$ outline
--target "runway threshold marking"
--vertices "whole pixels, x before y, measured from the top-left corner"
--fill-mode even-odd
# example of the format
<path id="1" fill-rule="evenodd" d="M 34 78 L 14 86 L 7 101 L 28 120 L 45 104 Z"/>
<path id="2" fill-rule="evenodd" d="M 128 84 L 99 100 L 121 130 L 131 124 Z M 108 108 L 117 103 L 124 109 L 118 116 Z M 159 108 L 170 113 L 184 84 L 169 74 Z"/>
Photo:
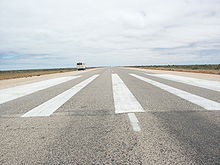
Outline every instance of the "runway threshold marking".
<path id="1" fill-rule="evenodd" d="M 112 74 L 112 80 L 113 92 L 115 108 L 115 113 L 122 113 L 139 112 L 145 112 L 140 104 L 121 79 L 117 74 Z"/>
<path id="2" fill-rule="evenodd" d="M 204 88 L 216 91 L 220 91 L 220 82 L 216 81 L 213 81 L 201 79 L 194 78 L 182 76 L 173 75 L 169 74 L 145 74 L 147 75 L 155 77 L 157 77 L 170 80 L 178 82 L 187 84 L 195 86 Z"/>
<path id="3" fill-rule="evenodd" d="M 140 126 L 137 124 L 139 123 L 134 113 L 135 112 L 144 112 L 144 110 L 140 104 L 121 79 L 117 74 L 112 74 L 112 80 L 113 94 L 114 100 L 115 112 L 116 114 L 123 113 L 128 113 L 128 116 L 130 120 L 130 122 L 134 131 L 140 131 Z"/>
<path id="4" fill-rule="evenodd" d="M 77 93 L 86 86 L 90 83 L 96 78 L 100 75 L 93 75 L 93 76 L 85 80 L 78 84 L 66 91 L 60 94 L 44 103 L 34 108 L 23 115 L 20 117 L 26 117 L 43 116 L 49 116 L 53 113 L 66 102 Z"/>
<path id="5" fill-rule="evenodd" d="M 9 101 L 19 98 L 32 93 L 48 88 L 65 82 L 75 79 L 82 76 L 67 76 L 69 77 L 65 77 L 55 78 L 38 82 L 22 85 L 10 88 L 0 90 L 0 104 L 2 104 Z"/>
<path id="6" fill-rule="evenodd" d="M 129 74 L 139 79 L 151 84 L 160 88 L 168 92 L 180 97 L 193 103 L 202 107 L 207 110 L 220 110 L 220 103 L 204 98 L 178 89 L 164 84 L 158 82 L 141 76 L 139 76 L 135 74 Z"/>

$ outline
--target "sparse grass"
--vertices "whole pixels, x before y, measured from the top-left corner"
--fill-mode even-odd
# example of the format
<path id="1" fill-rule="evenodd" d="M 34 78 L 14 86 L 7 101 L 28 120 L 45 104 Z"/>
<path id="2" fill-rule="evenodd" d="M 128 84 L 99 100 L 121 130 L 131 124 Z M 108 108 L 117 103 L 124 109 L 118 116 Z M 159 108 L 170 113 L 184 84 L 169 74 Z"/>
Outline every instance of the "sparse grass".
<path id="1" fill-rule="evenodd" d="M 0 71 L 0 80 L 6 79 L 21 78 L 26 77 L 39 76 L 48 74 L 59 73 L 68 72 L 76 70 L 77 69 L 71 68 L 61 68 L 59 69 L 41 69 L 25 70 L 18 70 L 4 71 Z"/>
<path id="2" fill-rule="evenodd" d="M 159 65 L 143 66 L 129 66 L 131 67 L 147 69 L 160 70 L 176 71 L 191 72 L 200 73 L 215 74 L 219 74 L 220 76 L 220 64 L 212 64 L 208 65 Z"/>

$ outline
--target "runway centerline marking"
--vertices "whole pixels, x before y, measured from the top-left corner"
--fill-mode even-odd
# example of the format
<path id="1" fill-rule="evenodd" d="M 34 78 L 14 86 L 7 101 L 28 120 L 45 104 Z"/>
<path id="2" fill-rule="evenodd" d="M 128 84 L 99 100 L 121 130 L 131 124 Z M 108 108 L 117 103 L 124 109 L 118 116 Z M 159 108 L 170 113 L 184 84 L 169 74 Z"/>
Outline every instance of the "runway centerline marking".
<path id="1" fill-rule="evenodd" d="M 129 74 L 141 80 L 158 87 L 166 91 L 182 98 L 193 103 L 202 107 L 207 110 L 220 110 L 220 103 L 204 98 L 190 93 L 184 91 L 170 86 L 166 85 L 150 79 L 140 76 L 139 76 L 135 74 Z"/>
<path id="2" fill-rule="evenodd" d="M 22 85 L 10 88 L 0 90 L 0 104 L 2 104 L 15 99 L 22 97 L 27 95 L 44 89 L 60 84 L 77 78 L 82 76 L 69 76 L 67 77 L 55 78 L 38 82 Z"/>
<path id="3" fill-rule="evenodd" d="M 182 76 L 173 75 L 169 74 L 147 74 L 146 72 L 146 75 L 152 76 L 174 81 L 187 84 L 195 86 L 204 88 L 216 91 L 220 91 L 220 82 L 216 81 L 213 81 L 201 79 L 194 78 Z"/>
<path id="4" fill-rule="evenodd" d="M 43 116 L 49 116 L 53 113 L 66 102 L 77 93 L 86 86 L 90 83 L 96 78 L 100 75 L 93 75 L 93 76 L 85 80 L 78 84 L 66 91 L 49 100 L 42 104 L 34 108 L 23 115 L 20 117 L 26 117 Z"/>
<path id="5" fill-rule="evenodd" d="M 133 113 L 128 113 L 128 116 L 130 120 L 130 123 L 134 131 L 140 131 L 141 129 L 139 125 L 139 122 L 135 114 Z"/>

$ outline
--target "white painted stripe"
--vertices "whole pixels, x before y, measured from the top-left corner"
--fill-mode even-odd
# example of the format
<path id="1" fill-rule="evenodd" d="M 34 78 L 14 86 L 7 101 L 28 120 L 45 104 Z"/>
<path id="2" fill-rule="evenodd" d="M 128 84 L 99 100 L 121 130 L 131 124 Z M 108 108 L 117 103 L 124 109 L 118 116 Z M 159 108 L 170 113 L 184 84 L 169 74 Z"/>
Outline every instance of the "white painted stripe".
<path id="1" fill-rule="evenodd" d="M 0 90 L 0 104 L 16 99 L 32 93 L 48 88 L 65 82 L 75 79 L 81 76 L 67 76 L 69 77 L 64 77 L 51 79 L 38 82 L 34 83 L 27 84 L 14 87 Z"/>
<path id="2" fill-rule="evenodd" d="M 112 74 L 112 79 L 113 93 L 115 109 L 115 113 L 122 113 L 139 112 L 144 112 L 143 108 L 142 107 L 133 95 L 129 90 L 124 83 L 117 74 Z"/>
<path id="3" fill-rule="evenodd" d="M 130 123 L 134 131 L 140 131 L 141 129 L 139 125 L 139 122 L 135 114 L 133 113 L 128 113 L 128 116 L 130 120 Z"/>
<path id="4" fill-rule="evenodd" d="M 205 88 L 216 91 L 220 91 L 220 82 L 216 81 L 213 81 L 201 79 L 193 78 L 189 77 L 181 76 L 166 74 L 147 74 L 147 75 L 161 78 L 170 80 L 179 82 L 191 85 L 200 87 Z"/>
<path id="5" fill-rule="evenodd" d="M 66 102 L 77 93 L 91 82 L 97 77 L 99 76 L 97 75 L 95 75 L 83 81 L 75 86 L 64 92 L 51 99 L 44 103 L 31 110 L 23 115 L 22 116 L 22 117 L 26 117 L 43 116 L 49 116 L 54 112 Z"/>
<path id="6" fill-rule="evenodd" d="M 220 110 L 220 103 L 204 98 L 187 92 L 177 89 L 161 83 L 154 81 L 150 79 L 133 74 L 129 74 L 139 79 L 151 84 L 160 88 L 173 94 L 191 102 L 200 106 L 208 110 Z"/>

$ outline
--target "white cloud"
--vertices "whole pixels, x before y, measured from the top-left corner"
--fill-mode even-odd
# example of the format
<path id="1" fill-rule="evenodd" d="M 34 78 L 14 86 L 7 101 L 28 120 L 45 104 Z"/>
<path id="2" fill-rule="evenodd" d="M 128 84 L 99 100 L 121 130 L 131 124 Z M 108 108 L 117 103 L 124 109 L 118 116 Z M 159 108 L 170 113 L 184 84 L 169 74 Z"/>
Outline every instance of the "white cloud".
<path id="1" fill-rule="evenodd" d="M 22 68 L 51 67 L 70 67 L 74 62 L 83 61 L 92 66 L 99 65 L 126 65 L 157 64 L 216 63 L 220 63 L 220 55 L 218 50 L 220 49 L 220 1 L 218 0 L 149 0 L 113 0 L 109 1 L 97 0 L 35 0 L 0 0 L 0 57 L 0 69 Z M 13 58 L 8 59 L 4 57 L 12 53 L 19 54 L 19 59 Z M 205 54 L 200 52 L 207 49 L 213 49 L 212 54 Z M 33 55 L 41 56 L 37 60 Z"/>

